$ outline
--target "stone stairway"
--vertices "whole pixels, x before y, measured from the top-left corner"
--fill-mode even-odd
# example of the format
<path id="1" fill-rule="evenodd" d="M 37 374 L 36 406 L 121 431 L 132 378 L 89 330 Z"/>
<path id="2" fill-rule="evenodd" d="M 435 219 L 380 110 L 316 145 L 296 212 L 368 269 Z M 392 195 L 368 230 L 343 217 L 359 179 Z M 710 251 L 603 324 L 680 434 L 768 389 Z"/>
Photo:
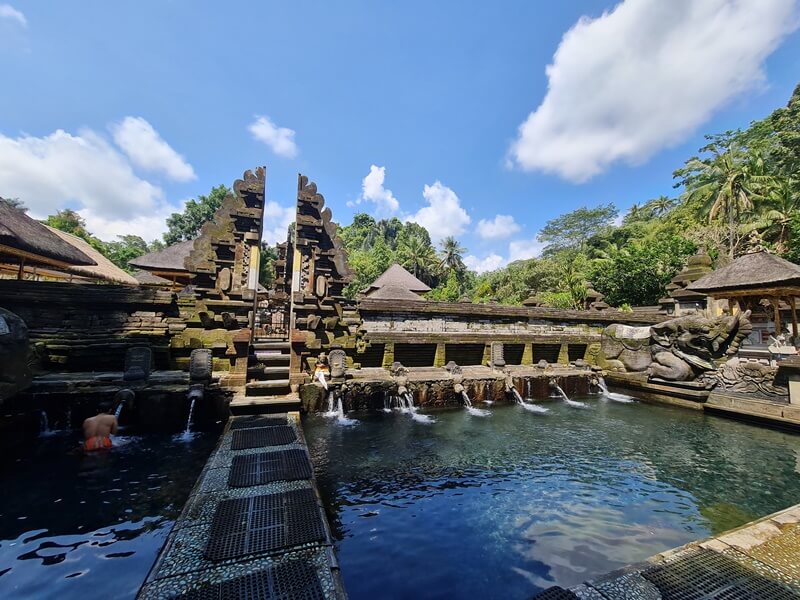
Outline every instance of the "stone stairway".
<path id="1" fill-rule="evenodd" d="M 299 410 L 300 406 L 299 397 L 291 392 L 289 375 L 290 369 L 290 345 L 288 340 L 270 339 L 256 339 L 251 345 L 251 352 L 249 356 L 248 378 L 243 395 L 234 397 L 230 407 L 233 415 L 245 415 L 279 413 Z"/>

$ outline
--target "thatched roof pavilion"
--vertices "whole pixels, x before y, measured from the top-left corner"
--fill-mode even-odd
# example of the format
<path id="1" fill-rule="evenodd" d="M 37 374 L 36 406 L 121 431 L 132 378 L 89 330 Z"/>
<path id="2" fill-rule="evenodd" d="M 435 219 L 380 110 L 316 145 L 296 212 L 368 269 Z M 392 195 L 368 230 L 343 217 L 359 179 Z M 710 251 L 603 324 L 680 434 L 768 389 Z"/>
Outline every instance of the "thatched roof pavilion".
<path id="1" fill-rule="evenodd" d="M 189 284 L 191 275 L 184 265 L 184 261 L 189 255 L 193 248 L 194 240 L 188 240 L 171 245 L 162 250 L 146 254 L 130 261 L 130 265 L 154 275 L 168 280 L 174 283 Z"/>
<path id="2" fill-rule="evenodd" d="M 40 266 L 66 270 L 75 266 L 97 266 L 96 262 L 84 252 L 64 240 L 41 223 L 28 216 L 25 212 L 0 199 L 0 262 L 9 265 L 16 265 L 18 278 L 22 278 L 26 266 Z"/>
<path id="3" fill-rule="evenodd" d="M 430 287 L 421 281 L 400 265 L 395 262 L 379 277 L 367 288 L 363 292 L 366 297 L 384 299 L 403 299 L 408 300 L 413 299 L 422 300 L 423 298 L 418 295 L 431 291 Z M 381 289 L 385 290 L 376 296 Z"/>
<path id="4" fill-rule="evenodd" d="M 739 257 L 728 265 L 712 272 L 688 285 L 686 290 L 707 294 L 715 298 L 729 299 L 733 310 L 737 310 L 740 304 L 751 305 L 767 297 L 773 305 L 776 332 L 781 333 L 780 307 L 780 299 L 785 298 L 791 308 L 794 336 L 798 337 L 798 328 L 795 307 L 795 298 L 800 295 L 800 266 L 766 252 L 757 252 Z"/>
<path id="5" fill-rule="evenodd" d="M 45 225 L 45 227 L 64 241 L 88 256 L 95 262 L 95 266 L 73 266 L 68 268 L 68 272 L 84 278 L 103 280 L 108 282 L 126 285 L 138 286 L 139 282 L 132 276 L 117 266 L 83 239 L 71 234 Z"/>

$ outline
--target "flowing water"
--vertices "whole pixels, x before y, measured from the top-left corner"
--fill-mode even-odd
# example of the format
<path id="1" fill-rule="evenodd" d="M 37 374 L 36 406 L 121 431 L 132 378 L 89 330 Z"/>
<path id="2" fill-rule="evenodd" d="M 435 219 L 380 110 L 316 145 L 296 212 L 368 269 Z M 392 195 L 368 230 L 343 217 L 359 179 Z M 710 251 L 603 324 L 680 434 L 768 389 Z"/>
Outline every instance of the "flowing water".
<path id="1" fill-rule="evenodd" d="M 78 450 L 81 440 L 77 432 L 42 439 L 28 447 L 21 458 L 0 456 L 0 478 L 4 492 L 0 496 L 0 595 L 3 599 L 58 598 L 62 600 L 96 598 L 133 599 L 151 567 L 218 437 L 216 433 L 200 433 L 189 443 L 180 442 L 170 435 L 114 436 L 115 447 L 110 451 L 85 455 Z"/>
<path id="2" fill-rule="evenodd" d="M 46 411 L 42 410 L 40 412 L 40 428 L 39 437 L 47 437 L 53 434 L 54 432 L 50 430 L 48 417 Z"/>
<path id="3" fill-rule="evenodd" d="M 417 598 L 481 598 L 524 599 L 551 585 L 571 586 L 673 547 L 735 527 L 798 502 L 800 494 L 800 436 L 677 408 L 587 400 L 594 410 L 573 410 L 562 402 L 552 402 L 548 419 L 521 419 L 517 406 L 496 406 L 490 420 L 473 419 L 463 410 L 440 411 L 435 427 L 418 427 L 400 414 L 377 411 L 361 413 L 359 428 L 337 428 L 318 416 L 305 419 L 304 427 L 320 488 L 333 529 L 344 582 L 351 600 Z"/>
<path id="4" fill-rule="evenodd" d="M 464 402 L 465 407 L 468 413 L 473 416 L 486 417 L 490 416 L 491 412 L 488 410 L 476 408 L 472 406 L 472 403 L 466 391 L 462 391 L 462 398 Z"/>
<path id="5" fill-rule="evenodd" d="M 524 401 L 515 387 L 511 387 L 512 391 L 516 404 L 528 411 L 534 413 L 544 414 L 550 411 L 549 409 L 532 403 Z"/>
<path id="6" fill-rule="evenodd" d="M 610 392 L 603 377 L 599 377 L 598 384 L 604 397 L 611 400 L 624 403 L 631 403 L 636 400 L 631 396 L 619 393 L 614 392 Z"/>
<path id="7" fill-rule="evenodd" d="M 120 416 L 124 406 L 124 402 L 120 402 L 117 407 L 115 411 L 115 416 L 118 420 Z"/>
<path id="8" fill-rule="evenodd" d="M 589 405 L 584 402 L 576 401 L 570 399 L 564 391 L 559 385 L 555 384 L 554 389 L 557 393 L 563 400 L 565 404 L 573 408 L 577 408 L 584 409 L 589 408 Z"/>
<path id="9" fill-rule="evenodd" d="M 341 394 L 338 394 L 333 391 L 330 391 L 327 398 L 327 410 L 324 414 L 325 417 L 334 418 L 336 419 L 339 425 L 350 426 L 357 424 L 357 420 L 346 418 Z"/>
<path id="10" fill-rule="evenodd" d="M 193 438 L 194 434 L 192 431 L 192 426 L 193 418 L 195 407 L 196 397 L 193 396 L 190 402 L 190 406 L 186 426 L 184 431 L 180 437 L 184 440 L 189 440 Z"/>

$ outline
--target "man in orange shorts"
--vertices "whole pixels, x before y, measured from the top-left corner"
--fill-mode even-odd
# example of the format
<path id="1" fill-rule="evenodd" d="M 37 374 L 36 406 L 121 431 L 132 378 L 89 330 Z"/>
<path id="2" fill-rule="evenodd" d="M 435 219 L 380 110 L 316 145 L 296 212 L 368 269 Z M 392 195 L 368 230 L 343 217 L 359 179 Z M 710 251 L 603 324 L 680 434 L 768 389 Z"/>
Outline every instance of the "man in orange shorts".
<path id="1" fill-rule="evenodd" d="M 100 413 L 93 417 L 87 418 L 83 424 L 83 430 L 85 441 L 83 447 L 84 451 L 88 452 L 106 449 L 110 449 L 112 446 L 110 435 L 117 433 L 118 425 L 117 419 L 111 411 L 111 405 L 106 403 L 100 404 Z"/>

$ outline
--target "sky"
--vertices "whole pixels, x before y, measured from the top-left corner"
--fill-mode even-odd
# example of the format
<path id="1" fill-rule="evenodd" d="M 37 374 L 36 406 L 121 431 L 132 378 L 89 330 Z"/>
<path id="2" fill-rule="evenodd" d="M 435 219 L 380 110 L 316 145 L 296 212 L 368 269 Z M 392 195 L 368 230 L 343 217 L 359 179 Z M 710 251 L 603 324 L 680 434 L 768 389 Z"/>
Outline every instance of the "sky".
<path id="1" fill-rule="evenodd" d="M 32 216 L 42 218 L 62 208 L 76 209 L 86 220 L 90 231 L 107 242 L 128 233 L 152 240 L 164 234 L 166 216 L 220 183 L 229 185 L 248 168 L 267 166 L 266 242 L 282 241 L 293 214 L 298 172 L 316 182 L 336 220 L 346 225 L 357 211 L 426 225 L 435 242 L 454 234 L 467 249 L 467 265 L 482 272 L 541 252 L 536 234 L 547 221 L 573 209 L 613 202 L 620 210 L 662 195 L 676 195 L 671 174 L 703 145 L 703 134 L 744 127 L 786 103 L 800 78 L 799 0 L 577 0 L 570 2 L 357 1 L 221 2 L 166 0 L 51 2 L 32 0 L 0 1 L 0 196 L 22 199 Z"/>

